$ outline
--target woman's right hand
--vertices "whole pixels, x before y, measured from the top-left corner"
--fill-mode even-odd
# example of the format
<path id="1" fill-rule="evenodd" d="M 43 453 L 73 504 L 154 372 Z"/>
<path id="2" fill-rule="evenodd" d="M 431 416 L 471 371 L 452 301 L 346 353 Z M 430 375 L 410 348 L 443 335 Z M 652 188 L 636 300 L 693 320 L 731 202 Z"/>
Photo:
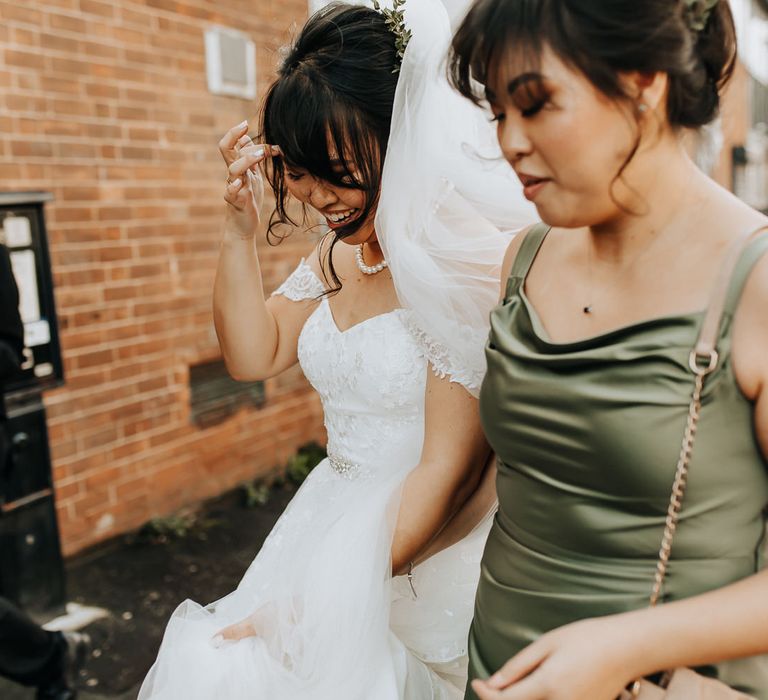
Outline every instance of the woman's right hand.
<path id="1" fill-rule="evenodd" d="M 248 133 L 248 122 L 244 121 L 228 131 L 219 143 L 219 149 L 228 169 L 228 175 L 224 198 L 228 205 L 226 218 L 225 229 L 243 238 L 252 237 L 257 231 L 260 221 L 259 213 L 263 203 L 265 187 L 260 167 L 267 157 L 280 156 L 279 147 L 262 144 L 254 144 Z"/>

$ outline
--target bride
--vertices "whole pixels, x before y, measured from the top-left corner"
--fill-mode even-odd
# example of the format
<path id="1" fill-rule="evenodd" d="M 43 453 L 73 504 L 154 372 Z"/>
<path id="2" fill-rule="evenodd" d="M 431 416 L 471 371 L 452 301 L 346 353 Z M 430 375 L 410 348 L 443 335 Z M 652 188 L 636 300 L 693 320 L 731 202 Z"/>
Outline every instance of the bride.
<path id="1" fill-rule="evenodd" d="M 493 129 L 446 85 L 441 62 L 451 35 L 446 12 L 438 0 L 418 0 L 393 22 L 371 8 L 337 4 L 312 16 L 292 46 L 264 102 L 259 146 L 250 139 L 247 122 L 229 130 L 219 145 L 230 172 L 225 194 L 228 207 L 214 294 L 215 322 L 226 364 L 235 378 L 248 380 L 272 377 L 298 362 L 323 401 L 329 457 L 314 469 L 287 508 L 234 592 L 205 608 L 186 600 L 171 617 L 156 661 L 140 691 L 139 700 L 332 700 L 439 700 L 462 697 L 466 679 L 466 644 L 482 550 L 495 503 L 488 447 L 480 429 L 476 393 L 483 370 L 482 347 L 487 315 L 496 298 L 500 262 L 511 230 L 532 222 L 534 214 L 523 202 L 509 220 L 511 177 L 493 149 Z M 320 214 L 330 230 L 315 250 L 269 298 L 264 295 L 255 241 L 258 232 L 292 220 L 291 199 Z M 260 217 L 264 191 L 262 168 L 275 193 L 276 207 L 267 225 Z M 398 53 L 411 30 L 413 36 L 403 58 Z"/>

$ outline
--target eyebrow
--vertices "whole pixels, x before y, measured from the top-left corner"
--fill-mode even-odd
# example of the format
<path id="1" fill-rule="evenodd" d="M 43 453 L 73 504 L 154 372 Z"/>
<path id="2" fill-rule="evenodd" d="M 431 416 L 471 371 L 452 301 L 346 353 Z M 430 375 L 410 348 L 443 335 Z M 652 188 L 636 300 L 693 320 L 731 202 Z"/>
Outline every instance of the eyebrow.
<path id="1" fill-rule="evenodd" d="M 541 82 L 543 78 L 541 74 L 534 72 L 527 72 L 516 77 L 507 84 L 507 94 L 512 95 L 523 84 L 534 81 L 537 82 Z M 489 102 L 493 102 L 497 100 L 495 93 L 490 88 L 486 87 L 485 92 L 486 98 Z"/>
<path id="2" fill-rule="evenodd" d="M 529 72 L 520 75 L 509 82 L 507 86 L 507 92 L 511 95 L 522 85 L 528 82 L 542 82 L 542 75 L 535 72 Z"/>

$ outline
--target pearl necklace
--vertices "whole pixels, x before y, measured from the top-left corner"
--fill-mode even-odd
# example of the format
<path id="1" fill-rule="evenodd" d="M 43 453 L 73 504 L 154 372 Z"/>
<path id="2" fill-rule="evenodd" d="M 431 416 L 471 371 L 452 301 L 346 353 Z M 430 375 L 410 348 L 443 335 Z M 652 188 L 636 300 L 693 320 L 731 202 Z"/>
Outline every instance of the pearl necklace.
<path id="1" fill-rule="evenodd" d="M 373 275 L 383 270 L 388 267 L 388 263 L 385 259 L 373 266 L 369 266 L 365 264 L 363 256 L 363 244 L 360 244 L 356 249 L 355 254 L 357 265 L 360 271 L 364 274 L 369 275 Z"/>

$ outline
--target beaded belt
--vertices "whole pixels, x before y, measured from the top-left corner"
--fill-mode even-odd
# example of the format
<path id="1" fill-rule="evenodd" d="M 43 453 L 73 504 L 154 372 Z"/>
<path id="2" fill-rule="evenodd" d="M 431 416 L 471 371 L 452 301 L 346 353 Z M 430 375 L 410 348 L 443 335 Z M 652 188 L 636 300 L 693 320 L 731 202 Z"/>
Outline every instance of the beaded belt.
<path id="1" fill-rule="evenodd" d="M 341 477 L 345 479 L 352 480 L 358 478 L 362 472 L 361 466 L 344 458 L 339 457 L 335 455 L 329 454 L 328 457 L 331 468 Z"/>

